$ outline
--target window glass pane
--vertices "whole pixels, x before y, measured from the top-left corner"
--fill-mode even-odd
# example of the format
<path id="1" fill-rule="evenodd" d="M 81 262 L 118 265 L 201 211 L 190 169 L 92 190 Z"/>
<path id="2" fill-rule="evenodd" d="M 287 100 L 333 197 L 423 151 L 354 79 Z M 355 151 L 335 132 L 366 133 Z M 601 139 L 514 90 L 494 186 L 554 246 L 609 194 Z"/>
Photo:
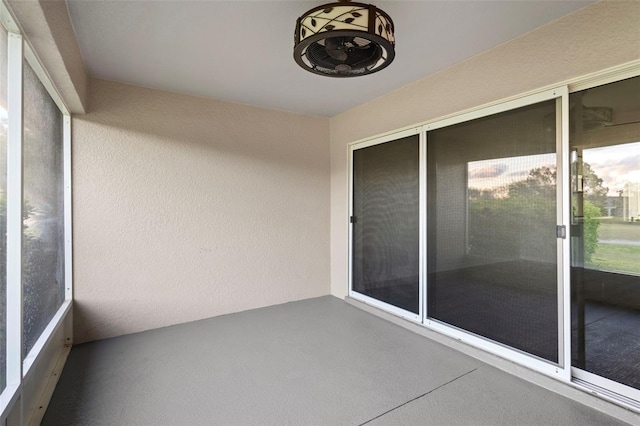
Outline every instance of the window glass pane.
<path id="1" fill-rule="evenodd" d="M 24 66 L 24 194 L 23 283 L 24 310 L 23 317 L 24 358 L 29 352 L 64 300 L 64 242 L 63 199 L 63 147 L 62 114 L 26 60 Z"/>
<path id="2" fill-rule="evenodd" d="M 428 284 L 428 316 L 432 318 L 486 338 L 554 362 L 558 362 L 558 336 L 556 206 L 556 101 L 545 102 L 428 132 L 427 136 L 428 210 L 427 220 Z"/>
<path id="3" fill-rule="evenodd" d="M 0 370 L 0 393 L 6 386 L 6 277 L 6 184 L 7 182 L 6 173 L 7 131 L 8 125 L 7 102 L 7 64 L 8 42 L 7 31 L 0 24 Z"/>
<path id="4" fill-rule="evenodd" d="M 571 112 L 570 119 L 572 162 L 572 241 L 572 364 L 579 368 L 640 390 L 640 76 L 618 82 L 574 93 L 570 96 Z"/>
<path id="5" fill-rule="evenodd" d="M 353 227 L 352 290 L 411 312 L 419 314 L 419 136 L 410 137 L 353 151 L 353 212 L 355 220 Z"/>

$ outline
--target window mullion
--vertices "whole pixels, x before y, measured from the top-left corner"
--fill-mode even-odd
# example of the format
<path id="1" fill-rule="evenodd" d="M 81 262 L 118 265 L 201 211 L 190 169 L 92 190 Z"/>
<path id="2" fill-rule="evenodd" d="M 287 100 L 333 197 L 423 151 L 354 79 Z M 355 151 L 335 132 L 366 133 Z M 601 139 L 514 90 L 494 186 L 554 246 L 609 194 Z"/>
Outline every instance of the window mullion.
<path id="1" fill-rule="evenodd" d="M 72 246 L 72 172 L 71 162 L 72 160 L 71 149 L 71 115 L 65 114 L 63 120 L 63 139 L 64 189 L 64 222 L 65 244 L 65 300 L 71 300 L 73 297 L 73 272 L 72 255 L 73 251 Z M 68 345 L 72 341 L 67 341 Z"/>
<path id="2" fill-rule="evenodd" d="M 7 316 L 6 320 L 7 374 L 7 386 L 17 387 L 17 392 L 21 393 L 22 379 L 22 328 L 23 314 L 22 291 L 22 253 L 23 235 L 22 231 L 23 213 L 23 72 L 23 39 L 21 35 L 14 33 L 8 33 L 8 85 L 7 94 L 8 116 L 7 163 Z"/>

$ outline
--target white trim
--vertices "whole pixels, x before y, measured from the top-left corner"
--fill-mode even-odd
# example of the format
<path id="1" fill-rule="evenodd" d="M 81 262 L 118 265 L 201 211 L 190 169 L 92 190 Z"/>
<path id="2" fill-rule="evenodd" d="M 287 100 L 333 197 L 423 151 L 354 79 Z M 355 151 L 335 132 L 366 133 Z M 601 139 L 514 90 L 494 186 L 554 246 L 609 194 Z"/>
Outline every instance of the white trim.
<path id="1" fill-rule="evenodd" d="M 24 40 L 23 57 L 30 65 L 47 91 L 63 114 L 69 114 L 69 111 L 60 94 L 53 84 L 51 77 L 41 64 L 42 62 L 33 48 L 29 40 L 25 36 Z M 9 31 L 21 34 L 25 34 L 20 24 L 15 18 L 10 6 L 6 2 L 6 0 L 0 0 L 0 20 Z"/>
<path id="2" fill-rule="evenodd" d="M 534 94 L 503 102 L 494 104 L 485 108 L 481 108 L 451 116 L 448 118 L 426 124 L 423 128 L 427 131 L 431 131 L 437 129 L 489 116 L 541 102 L 553 99 L 559 97 L 563 92 L 563 87 L 557 87 L 549 90 L 538 92 Z"/>
<path id="3" fill-rule="evenodd" d="M 564 378 L 563 368 L 557 364 L 539 357 L 499 343 L 494 341 L 439 321 L 428 317 L 424 324 L 428 328 L 467 344 L 529 368 L 549 376 L 560 378 Z"/>
<path id="4" fill-rule="evenodd" d="M 598 72 L 587 75 L 568 81 L 567 83 L 570 94 L 571 93 L 619 81 L 630 78 L 635 77 L 640 75 L 640 60 L 627 63 Z"/>
<path id="5" fill-rule="evenodd" d="M 72 300 L 73 296 L 73 267 L 72 212 L 72 173 L 71 124 L 71 116 L 66 113 L 63 117 L 63 156 L 64 190 L 64 242 L 65 248 L 64 252 L 65 272 L 65 300 Z"/>
<path id="6" fill-rule="evenodd" d="M 631 387 L 596 374 L 592 373 L 573 367 L 572 372 L 573 379 L 572 383 L 590 392 L 606 399 L 611 402 L 619 404 L 636 412 L 640 413 L 640 390 Z"/>
<path id="7" fill-rule="evenodd" d="M 22 41 L 22 36 L 14 33 L 8 33 L 8 91 L 7 96 L 8 112 L 7 169 L 7 286 L 7 348 L 11 347 L 17 343 L 20 348 L 22 336 L 22 276 L 23 198 L 23 120 Z M 21 374 L 16 374 L 17 361 L 13 353 L 8 350 L 7 355 L 8 370 L 7 379 L 7 384 L 18 384 L 21 379 Z M 19 310 L 12 309 L 16 304 L 20 306 Z M 22 364 L 21 354 L 18 354 L 19 363 Z"/>
<path id="8" fill-rule="evenodd" d="M 37 55 L 27 39 L 25 43 L 24 56 L 25 59 L 38 77 L 39 81 L 43 84 L 46 90 L 62 113 L 67 116 L 69 112 L 61 96 L 53 84 L 50 76 L 47 71 L 43 68 Z"/>
<path id="9" fill-rule="evenodd" d="M 37 364 L 44 351 L 43 350 L 50 342 L 52 337 L 58 330 L 63 323 L 66 316 L 69 312 L 72 304 L 71 300 L 67 300 L 62 304 L 43 331 L 28 354 L 23 361 L 23 381 L 27 381 L 32 373 L 32 366 Z"/>
<path id="10" fill-rule="evenodd" d="M 420 324 L 422 320 L 420 315 L 410 312 L 387 303 L 373 298 L 358 292 L 354 290 L 350 290 L 349 297 L 364 303 L 375 307 L 383 310 L 390 313 L 409 321 Z"/>
<path id="11" fill-rule="evenodd" d="M 408 131 L 459 116 L 463 114 L 471 113 L 482 110 L 511 101 L 534 95 L 560 87 L 568 86 L 570 93 L 636 76 L 640 75 L 640 59 L 638 59 L 596 72 L 564 80 L 542 87 L 512 96 L 500 99 L 452 113 L 422 121 L 396 129 L 365 137 L 352 142 L 349 144 L 356 144 L 385 137 L 399 132 Z"/>
<path id="12" fill-rule="evenodd" d="M 348 143 L 347 147 L 354 145 L 358 145 L 362 144 L 362 147 L 370 146 L 366 142 L 373 141 L 382 141 L 386 140 L 388 141 L 408 136 L 414 134 L 413 132 L 420 132 L 421 130 L 422 124 L 413 124 L 415 125 L 406 126 L 399 129 L 395 129 L 391 131 L 385 132 L 370 136 Z M 382 142 L 374 142 L 373 145 L 380 143 L 384 143 Z M 396 136 L 399 135 L 406 135 L 407 136 Z"/>
<path id="13" fill-rule="evenodd" d="M 1 408 L 0 423 L 2 425 L 7 425 L 7 417 L 8 417 L 12 407 L 17 403 L 22 394 L 22 385 L 8 385 L 0 395 L 0 410 Z"/>
<path id="14" fill-rule="evenodd" d="M 353 259 L 353 224 L 351 221 L 353 214 L 353 154 L 354 148 L 348 145 L 348 200 L 347 204 L 348 208 L 347 215 L 348 231 L 347 240 L 348 260 L 347 283 L 346 295 L 351 295 L 352 283 Z"/>
<path id="15" fill-rule="evenodd" d="M 562 109 L 564 97 L 569 96 L 565 86 L 562 98 L 556 98 L 555 106 L 556 118 L 556 144 L 555 148 L 556 154 L 556 225 L 568 227 L 568 223 L 564 221 L 564 195 L 567 191 L 564 187 L 566 180 L 564 177 L 567 168 L 564 164 L 563 150 L 566 139 L 563 138 L 562 124 L 564 115 Z M 565 306 L 564 289 L 566 285 L 564 281 L 564 261 L 565 255 L 563 242 L 568 239 L 556 238 L 556 286 L 557 305 L 558 313 L 557 317 L 558 347 L 558 364 L 564 368 L 568 365 L 566 362 L 565 356 L 568 352 L 565 347 L 565 338 L 566 334 L 565 323 Z M 569 372 L 564 378 L 568 378 L 570 374 Z M 568 368 L 563 371 L 570 371 Z"/>
<path id="16" fill-rule="evenodd" d="M 426 290 L 427 280 L 427 185 L 427 147 L 426 143 L 427 139 L 426 133 L 420 129 L 419 138 L 419 234 L 419 306 L 419 314 L 420 322 L 424 323 L 427 311 L 427 294 Z"/>
<path id="17" fill-rule="evenodd" d="M 7 214 L 7 226 L 6 315 L 6 378 L 7 388 L 14 389 L 16 398 L 22 394 L 22 322 L 23 318 L 22 285 L 23 206 L 23 78 L 22 69 L 23 39 L 21 35 L 9 31 L 8 36 L 7 104 L 8 115 L 7 160 L 7 192 L 6 196 Z M 2 416 L 4 418 L 12 405 L 1 406 L 3 411 Z M 4 401 L 14 400 L 14 394 Z M 22 421 L 22 410 L 20 406 L 19 414 Z"/>
<path id="18" fill-rule="evenodd" d="M 359 141 L 354 142 L 347 145 L 349 150 L 351 151 L 368 147 L 388 142 L 419 134 L 421 128 L 414 126 L 413 127 L 399 131 L 390 132 L 384 135 L 373 138 L 369 138 Z"/>
<path id="19" fill-rule="evenodd" d="M 557 143 L 556 147 L 557 157 L 556 185 L 558 209 L 558 224 L 564 226 L 566 231 L 566 237 L 558 239 L 558 277 L 559 339 L 559 362 L 563 367 L 563 380 L 571 381 L 571 278 L 570 273 L 571 269 L 571 221 L 570 217 L 571 209 L 571 201 L 569 137 L 569 98 L 568 87 L 556 89 L 562 94 L 556 101 L 557 113 L 556 131 L 557 135 Z"/>
<path id="20" fill-rule="evenodd" d="M 7 6 L 4 0 L 0 2 L 0 23 L 6 28 L 8 32 L 22 33 L 19 25 L 13 15 L 11 11 Z"/>

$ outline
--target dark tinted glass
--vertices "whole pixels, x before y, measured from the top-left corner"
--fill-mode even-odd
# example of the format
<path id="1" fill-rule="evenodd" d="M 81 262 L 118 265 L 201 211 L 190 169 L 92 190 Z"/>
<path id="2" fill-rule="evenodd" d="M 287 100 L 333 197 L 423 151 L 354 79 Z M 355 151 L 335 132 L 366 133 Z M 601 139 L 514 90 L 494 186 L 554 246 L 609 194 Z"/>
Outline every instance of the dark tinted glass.
<path id="1" fill-rule="evenodd" d="M 478 335 L 554 362 L 558 361 L 558 306 L 556 228 L 556 116 L 555 99 L 546 102 L 432 131 L 427 133 L 428 181 L 428 283 L 428 316 Z"/>
<path id="2" fill-rule="evenodd" d="M 353 151 L 353 212 L 355 221 L 353 227 L 352 280 L 353 290 L 411 312 L 419 314 L 419 138 L 418 135 Z"/>
<path id="3" fill-rule="evenodd" d="M 572 364 L 576 367 L 640 390 L 640 77 L 618 82 L 574 93 L 569 97 L 572 108 L 570 117 L 572 168 L 572 254 Z"/>

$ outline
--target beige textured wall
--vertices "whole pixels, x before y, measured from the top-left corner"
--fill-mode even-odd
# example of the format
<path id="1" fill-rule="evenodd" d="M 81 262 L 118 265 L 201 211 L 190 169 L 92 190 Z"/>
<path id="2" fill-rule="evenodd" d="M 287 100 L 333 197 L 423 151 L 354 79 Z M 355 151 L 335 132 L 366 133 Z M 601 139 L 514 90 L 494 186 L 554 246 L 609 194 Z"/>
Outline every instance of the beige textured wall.
<path id="1" fill-rule="evenodd" d="M 348 283 L 348 193 L 348 178 L 347 143 L 475 107 L 621 64 L 640 59 L 640 1 L 605 1 L 592 5 L 434 75 L 427 77 L 396 91 L 346 112 L 331 119 L 331 293 L 338 297 L 346 296 Z"/>
<path id="2" fill-rule="evenodd" d="M 73 118 L 75 343 L 79 343 L 279 303 L 329 294 L 329 119 L 232 104 L 94 79 L 90 81 L 90 112 Z"/>

